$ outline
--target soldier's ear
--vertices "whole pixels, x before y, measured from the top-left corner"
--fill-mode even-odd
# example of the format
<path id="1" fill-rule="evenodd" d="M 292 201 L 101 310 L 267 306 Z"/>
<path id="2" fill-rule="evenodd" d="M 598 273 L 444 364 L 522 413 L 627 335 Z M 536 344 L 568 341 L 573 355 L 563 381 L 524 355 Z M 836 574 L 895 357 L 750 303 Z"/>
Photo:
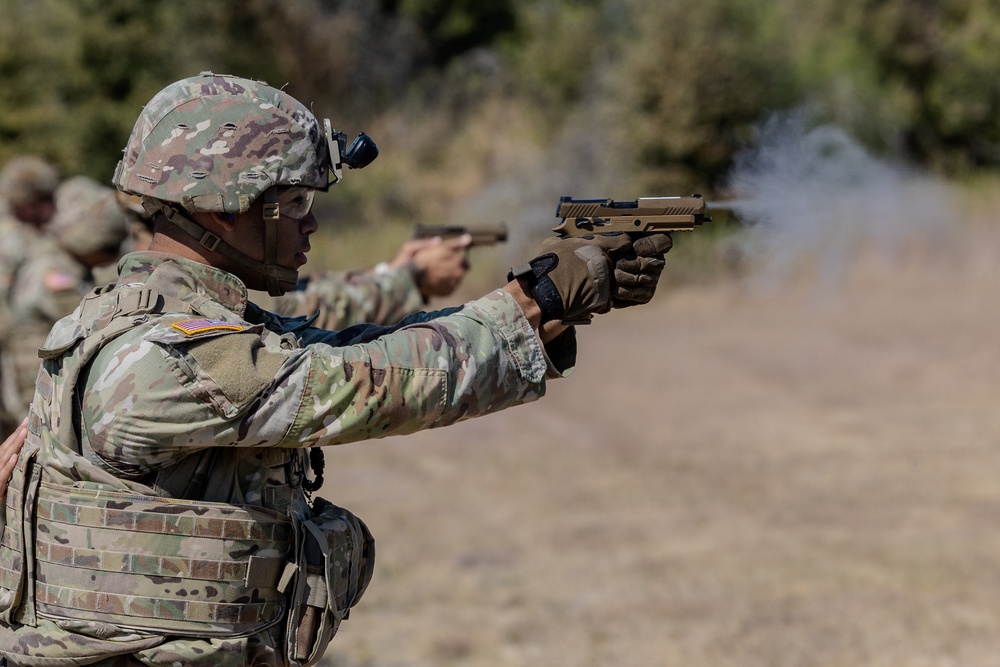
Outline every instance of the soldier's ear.
<path id="1" fill-rule="evenodd" d="M 213 222 L 226 232 L 233 232 L 236 228 L 235 215 L 230 213 L 212 212 L 211 214 Z"/>

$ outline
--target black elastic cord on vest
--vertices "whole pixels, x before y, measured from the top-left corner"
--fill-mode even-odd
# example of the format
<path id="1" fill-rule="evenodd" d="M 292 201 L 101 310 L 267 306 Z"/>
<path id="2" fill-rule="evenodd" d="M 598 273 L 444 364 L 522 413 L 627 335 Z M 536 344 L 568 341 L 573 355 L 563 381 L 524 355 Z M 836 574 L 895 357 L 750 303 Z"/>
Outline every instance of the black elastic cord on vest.
<path id="1" fill-rule="evenodd" d="M 309 451 L 309 464 L 314 476 L 312 480 L 306 478 L 303 482 L 303 488 L 306 493 L 311 493 L 319 490 L 322 486 L 324 481 L 325 459 L 324 453 L 321 447 L 312 447 Z"/>

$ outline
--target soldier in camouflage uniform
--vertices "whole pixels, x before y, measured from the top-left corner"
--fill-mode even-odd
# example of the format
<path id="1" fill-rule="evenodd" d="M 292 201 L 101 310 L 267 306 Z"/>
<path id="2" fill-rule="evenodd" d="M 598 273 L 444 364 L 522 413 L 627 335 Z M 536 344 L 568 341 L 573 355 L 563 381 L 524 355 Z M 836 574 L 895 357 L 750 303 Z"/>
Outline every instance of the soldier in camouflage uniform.
<path id="1" fill-rule="evenodd" d="M 0 172 L 0 340 L 11 325 L 11 317 L 8 307 L 8 291 L 13 275 L 26 256 L 26 250 L 40 233 L 41 227 L 47 223 L 55 210 L 54 193 L 60 181 L 59 171 L 53 166 L 37 156 L 22 156 L 9 161 Z M 6 411 L 0 401 L 0 434 L 7 434 L 22 420 L 23 413 L 11 413 Z"/>
<path id="2" fill-rule="evenodd" d="M 55 193 L 56 212 L 42 234 L 34 236 L 24 250 L 25 257 L 11 277 L 7 298 L 7 304 L 12 323 L 0 340 L 0 394 L 6 414 L 26 415 L 35 390 L 35 380 L 40 363 L 38 351 L 55 322 L 73 312 L 80 300 L 94 285 L 93 269 L 117 261 L 128 231 L 124 214 L 117 204 L 114 190 L 81 175 L 62 182 Z"/>
<path id="3" fill-rule="evenodd" d="M 542 254 L 514 271 L 508 285 L 461 307 L 410 316 L 394 327 L 360 325 L 336 333 L 264 311 L 246 299 L 248 287 L 276 293 L 293 288 L 317 224 L 310 212 L 312 196 L 340 178 L 346 158 L 339 135 L 292 97 L 260 82 L 205 73 L 167 86 L 142 110 L 114 179 L 120 190 L 142 195 L 147 208 L 156 212 L 155 235 L 149 251 L 123 257 L 117 284 L 94 292 L 53 328 L 40 352 L 44 360 L 29 418 L 29 432 L 8 486 L 5 530 L 0 541 L 0 653 L 15 665 L 311 665 L 318 661 L 332 635 L 370 581 L 374 544 L 362 521 L 312 494 L 321 482 L 321 447 L 437 427 L 538 399 L 550 379 L 566 374 L 575 362 L 575 330 L 566 321 L 588 321 L 593 314 L 650 300 L 671 241 L 663 234 L 632 242 L 626 235 L 545 241 Z"/>

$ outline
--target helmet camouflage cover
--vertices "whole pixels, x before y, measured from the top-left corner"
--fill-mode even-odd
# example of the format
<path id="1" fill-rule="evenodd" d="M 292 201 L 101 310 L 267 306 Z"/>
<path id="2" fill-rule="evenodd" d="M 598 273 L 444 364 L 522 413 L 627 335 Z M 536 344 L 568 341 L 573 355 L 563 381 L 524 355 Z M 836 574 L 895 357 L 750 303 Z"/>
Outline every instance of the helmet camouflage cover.
<path id="1" fill-rule="evenodd" d="M 77 176 L 64 181 L 55 192 L 56 212 L 46 229 L 62 246 L 77 254 L 83 254 L 116 246 L 124 241 L 128 233 L 126 216 L 117 199 L 115 190 L 84 176 Z"/>
<path id="2" fill-rule="evenodd" d="M 206 72 L 168 85 L 145 106 L 136 123 L 115 174 L 114 183 L 123 192 L 178 203 L 189 212 L 245 212 L 256 198 L 273 185 L 297 185 L 326 190 L 329 184 L 328 173 L 333 164 L 323 127 L 309 109 L 287 94 L 264 83 L 237 77 Z"/>
<path id="3" fill-rule="evenodd" d="M 29 202 L 35 200 L 52 198 L 55 191 L 60 181 L 60 174 L 56 167 L 39 157 L 35 156 L 20 156 L 9 161 L 0 172 L 0 197 L 13 205 Z"/>

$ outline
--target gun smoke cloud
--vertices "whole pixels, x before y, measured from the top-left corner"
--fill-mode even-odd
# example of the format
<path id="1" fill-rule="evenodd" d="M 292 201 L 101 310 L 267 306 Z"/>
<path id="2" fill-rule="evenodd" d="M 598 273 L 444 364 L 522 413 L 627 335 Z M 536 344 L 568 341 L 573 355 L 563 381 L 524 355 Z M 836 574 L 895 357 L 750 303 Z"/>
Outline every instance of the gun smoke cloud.
<path id="1" fill-rule="evenodd" d="M 751 278 L 762 282 L 781 281 L 810 268 L 822 282 L 839 282 L 862 254 L 875 251 L 891 259 L 899 258 L 907 248 L 947 231 L 956 216 L 953 193 L 947 184 L 905 166 L 894 165 L 873 156 L 845 131 L 833 125 L 811 126 L 802 111 L 773 116 L 759 127 L 756 145 L 737 156 L 728 183 L 731 209 L 748 227 L 737 240 L 738 250 L 751 267 Z"/>

